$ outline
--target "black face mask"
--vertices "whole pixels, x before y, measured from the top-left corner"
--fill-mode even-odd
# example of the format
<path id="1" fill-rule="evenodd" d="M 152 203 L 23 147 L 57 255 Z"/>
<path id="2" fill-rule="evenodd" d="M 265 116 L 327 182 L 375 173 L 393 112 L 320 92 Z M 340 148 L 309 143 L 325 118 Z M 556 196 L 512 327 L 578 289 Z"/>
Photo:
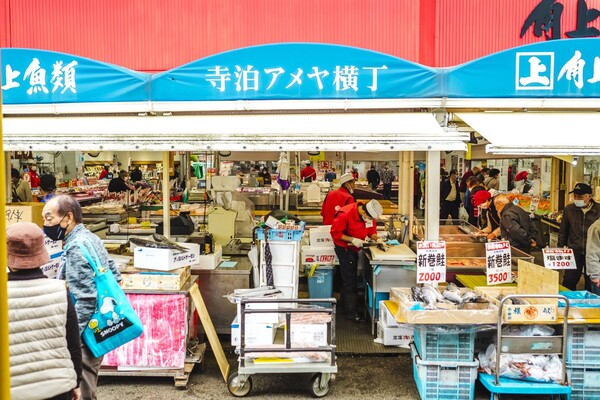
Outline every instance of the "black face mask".
<path id="1" fill-rule="evenodd" d="M 67 215 L 65 215 L 58 224 L 53 225 L 49 226 L 44 225 L 43 230 L 47 237 L 54 241 L 63 240 L 66 234 L 66 230 L 67 228 L 60 225 L 66 216 Z"/>

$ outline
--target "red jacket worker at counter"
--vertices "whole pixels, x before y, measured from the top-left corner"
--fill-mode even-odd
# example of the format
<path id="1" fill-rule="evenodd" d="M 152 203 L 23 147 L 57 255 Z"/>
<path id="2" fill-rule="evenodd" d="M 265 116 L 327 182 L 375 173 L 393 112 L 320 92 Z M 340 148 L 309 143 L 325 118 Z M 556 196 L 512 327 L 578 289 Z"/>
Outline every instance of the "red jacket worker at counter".
<path id="1" fill-rule="evenodd" d="M 380 203 L 375 200 L 371 200 L 366 204 L 359 202 L 347 205 L 341 208 L 337 213 L 330 231 L 335 245 L 335 251 L 339 261 L 342 281 L 342 301 L 344 302 L 347 319 L 362 322 L 361 318 L 356 311 L 357 296 L 356 285 L 358 254 L 366 240 L 381 241 L 376 232 L 376 222 L 383 214 L 383 209 Z"/>
<path id="2" fill-rule="evenodd" d="M 339 181 L 341 185 L 341 187 L 328 193 L 323 203 L 321 213 L 323 220 L 323 225 L 332 225 L 334 220 L 334 216 L 339 209 L 344 206 L 355 202 L 353 195 L 355 185 L 355 181 L 351 173 L 346 173 L 340 177 Z"/>

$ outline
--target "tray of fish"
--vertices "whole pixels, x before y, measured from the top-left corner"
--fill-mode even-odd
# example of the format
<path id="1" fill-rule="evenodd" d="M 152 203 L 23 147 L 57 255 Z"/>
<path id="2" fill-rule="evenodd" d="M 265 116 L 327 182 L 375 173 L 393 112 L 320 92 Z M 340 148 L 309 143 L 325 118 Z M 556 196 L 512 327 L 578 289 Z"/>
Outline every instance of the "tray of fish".
<path id="1" fill-rule="evenodd" d="M 391 288 L 390 293 L 390 300 L 394 301 L 399 304 L 396 320 L 400 322 L 414 324 L 442 324 L 474 325 L 496 323 L 498 307 L 468 288 L 459 288 L 452 283 L 437 288 L 427 284 L 410 288 Z"/>

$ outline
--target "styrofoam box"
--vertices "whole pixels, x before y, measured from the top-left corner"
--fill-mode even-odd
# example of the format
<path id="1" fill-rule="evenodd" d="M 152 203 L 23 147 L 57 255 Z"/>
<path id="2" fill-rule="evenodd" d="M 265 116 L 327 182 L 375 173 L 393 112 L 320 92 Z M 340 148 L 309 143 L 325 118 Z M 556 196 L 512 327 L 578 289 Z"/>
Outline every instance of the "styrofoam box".
<path id="1" fill-rule="evenodd" d="M 60 267 L 61 261 L 61 257 L 64 252 L 61 251 L 51 256 L 50 262 L 41 266 L 40 268 L 46 277 L 50 278 L 55 278 L 58 273 Z"/>
<path id="2" fill-rule="evenodd" d="M 306 246 L 302 246 L 301 251 L 301 263 L 310 265 L 311 264 L 317 263 L 321 265 L 335 265 L 339 264 L 335 251 L 333 247 L 324 247 Z"/>
<path id="3" fill-rule="evenodd" d="M 308 346 L 312 347 L 317 346 L 327 346 L 327 324 L 313 324 L 291 323 L 290 333 L 291 345 L 294 346 Z"/>
<path id="4" fill-rule="evenodd" d="M 277 329 L 277 323 L 245 323 L 245 345 L 247 346 L 268 345 L 273 344 Z M 240 325 L 238 321 L 238 317 L 236 317 L 231 325 L 231 345 L 236 347 L 240 345 L 240 336 L 241 334 Z"/>
<path id="5" fill-rule="evenodd" d="M 134 268 L 149 269 L 163 271 L 167 271 L 197 264 L 200 253 L 199 244 L 193 243 L 181 243 L 179 244 L 190 249 L 190 251 L 184 251 L 169 249 L 160 249 L 137 246 L 133 246 L 134 260 Z"/>
<path id="6" fill-rule="evenodd" d="M 388 308 L 385 304 L 385 301 L 380 301 L 379 304 L 379 322 L 381 322 L 384 327 L 395 327 L 400 326 L 395 319 L 395 317 Z"/>
<path id="7" fill-rule="evenodd" d="M 334 243 L 330 233 L 331 225 L 326 225 L 321 227 L 315 228 L 311 228 L 309 231 L 309 238 L 311 246 L 320 247 L 334 247 Z"/>
<path id="8" fill-rule="evenodd" d="M 211 270 L 216 268 L 221 263 L 222 259 L 222 245 L 216 245 L 213 253 L 200 255 L 198 257 L 198 263 L 192 265 L 192 269 L 204 269 Z"/>
<path id="9" fill-rule="evenodd" d="M 384 345 L 389 346 L 409 346 L 413 339 L 413 329 L 409 324 L 403 325 L 394 326 L 392 327 L 388 326 L 384 326 L 381 321 L 377 321 L 377 337 L 382 340 Z"/>
<path id="10" fill-rule="evenodd" d="M 245 323 L 251 323 L 255 324 L 259 323 L 264 324 L 271 324 L 279 322 L 279 313 L 259 313 L 251 314 L 245 313 Z M 246 303 L 246 310 L 255 309 L 253 310 L 264 309 L 279 309 L 279 303 Z M 240 318 L 241 306 L 238 302 L 237 307 L 237 313 L 236 318 L 239 322 Z M 267 298 L 277 298 L 277 296 L 273 296 L 271 297 L 264 297 Z"/>

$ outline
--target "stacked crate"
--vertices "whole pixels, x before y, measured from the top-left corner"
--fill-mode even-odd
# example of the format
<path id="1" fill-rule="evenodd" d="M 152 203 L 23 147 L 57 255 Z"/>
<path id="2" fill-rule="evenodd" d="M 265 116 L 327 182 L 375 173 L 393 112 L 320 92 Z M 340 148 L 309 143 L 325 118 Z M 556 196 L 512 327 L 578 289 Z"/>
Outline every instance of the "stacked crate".
<path id="1" fill-rule="evenodd" d="M 571 399 L 575 400 L 592 399 L 600 399 L 600 326 L 594 325 L 570 325 L 567 340 L 567 352 L 566 356 L 567 368 L 567 372 L 572 389 L 572 394 Z"/>
<path id="2" fill-rule="evenodd" d="M 472 327 L 447 327 L 428 325 L 415 325 L 414 332 L 414 342 L 411 346 L 411 352 L 413 359 L 414 377 L 421 399 L 426 400 L 442 399 L 447 400 L 465 400 L 474 398 L 475 381 L 477 376 L 478 361 L 474 359 L 474 349 L 476 333 L 476 329 Z"/>

